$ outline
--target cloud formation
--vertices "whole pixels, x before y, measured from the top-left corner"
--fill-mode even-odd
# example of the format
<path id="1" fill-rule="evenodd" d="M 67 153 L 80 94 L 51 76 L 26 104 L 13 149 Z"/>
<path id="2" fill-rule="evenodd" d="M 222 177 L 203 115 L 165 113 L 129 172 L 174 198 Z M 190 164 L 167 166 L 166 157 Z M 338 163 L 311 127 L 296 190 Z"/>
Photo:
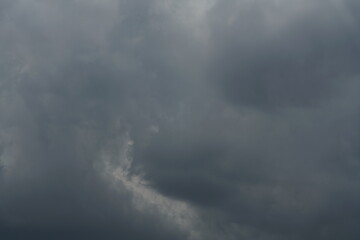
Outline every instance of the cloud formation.
<path id="1" fill-rule="evenodd" d="M 259 0 L 253 1 L 183 0 L 179 1 L 151 0 L 71 0 L 67 1 L 29 0 L 5 1 L 0 2 L 0 148 L 0 238 L 13 239 L 187 239 L 191 240 L 216 239 L 280 240 L 285 239 L 358 239 L 360 235 L 357 225 L 360 217 L 359 196 L 360 145 L 360 88 L 358 64 L 360 59 L 359 4 L 355 0 L 309 1 Z"/>

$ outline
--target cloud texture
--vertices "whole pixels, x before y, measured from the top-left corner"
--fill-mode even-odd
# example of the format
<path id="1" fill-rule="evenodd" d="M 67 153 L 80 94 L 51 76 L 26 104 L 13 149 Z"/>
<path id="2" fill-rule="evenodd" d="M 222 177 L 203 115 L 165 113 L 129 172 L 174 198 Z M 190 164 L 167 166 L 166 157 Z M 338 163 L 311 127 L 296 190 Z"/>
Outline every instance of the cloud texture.
<path id="1" fill-rule="evenodd" d="M 279 240 L 359 239 L 360 204 L 360 87 L 358 63 L 360 59 L 360 4 L 354 0 L 293 0 L 222 1 L 218 0 L 73 0 L 61 1 L 39 0 L 1 0 L 0 6 L 0 239 L 171 239 L 210 240 L 214 239 Z"/>

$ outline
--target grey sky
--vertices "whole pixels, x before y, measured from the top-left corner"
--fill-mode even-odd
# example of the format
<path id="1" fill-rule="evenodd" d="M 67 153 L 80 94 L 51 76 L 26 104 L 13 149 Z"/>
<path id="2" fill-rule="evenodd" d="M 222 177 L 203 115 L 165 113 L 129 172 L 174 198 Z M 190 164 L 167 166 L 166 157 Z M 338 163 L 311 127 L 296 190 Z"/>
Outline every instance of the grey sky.
<path id="1" fill-rule="evenodd" d="M 1 0 L 0 8 L 0 239 L 171 239 L 210 240 L 214 239 L 275 240 L 359 239 L 360 203 L 360 87 L 358 63 L 360 59 L 360 3 L 355 0 L 253 0 L 73 0 L 61 1 L 39 0 Z"/>

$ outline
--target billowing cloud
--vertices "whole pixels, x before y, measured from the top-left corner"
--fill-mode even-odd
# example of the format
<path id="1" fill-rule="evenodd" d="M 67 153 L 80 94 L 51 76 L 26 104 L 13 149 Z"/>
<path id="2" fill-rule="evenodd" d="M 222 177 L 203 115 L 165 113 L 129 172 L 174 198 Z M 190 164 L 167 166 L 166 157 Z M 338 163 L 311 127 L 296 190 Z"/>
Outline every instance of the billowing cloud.
<path id="1" fill-rule="evenodd" d="M 356 64 L 360 61 L 359 4 L 352 0 L 315 1 L 301 0 L 291 1 L 251 1 L 183 0 L 179 1 L 73 0 L 59 2 L 44 0 L 14 0 L 0 3 L 0 150 L 0 237 L 8 239 L 149 239 L 275 239 L 359 239 L 360 233 L 356 224 L 360 219 L 359 194 L 360 93 L 359 71 Z"/>

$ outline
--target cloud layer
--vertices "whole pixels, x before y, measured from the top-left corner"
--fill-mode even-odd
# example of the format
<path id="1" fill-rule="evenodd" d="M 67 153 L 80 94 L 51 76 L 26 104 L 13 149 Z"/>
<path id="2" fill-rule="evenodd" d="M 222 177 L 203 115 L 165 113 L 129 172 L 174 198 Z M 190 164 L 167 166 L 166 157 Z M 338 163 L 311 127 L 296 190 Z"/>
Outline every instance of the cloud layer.
<path id="1" fill-rule="evenodd" d="M 293 240 L 314 239 L 358 239 L 360 235 L 357 224 L 360 218 L 359 195 L 360 145 L 360 88 L 358 64 L 360 59 L 359 2 L 351 0 L 314 1 L 304 0 L 239 1 L 195 0 L 168 1 L 162 0 L 73 0 L 65 1 L 31 0 L 4 1 L 0 3 L 0 158 L 0 239 L 182 239 L 199 240 L 206 239 Z"/>

